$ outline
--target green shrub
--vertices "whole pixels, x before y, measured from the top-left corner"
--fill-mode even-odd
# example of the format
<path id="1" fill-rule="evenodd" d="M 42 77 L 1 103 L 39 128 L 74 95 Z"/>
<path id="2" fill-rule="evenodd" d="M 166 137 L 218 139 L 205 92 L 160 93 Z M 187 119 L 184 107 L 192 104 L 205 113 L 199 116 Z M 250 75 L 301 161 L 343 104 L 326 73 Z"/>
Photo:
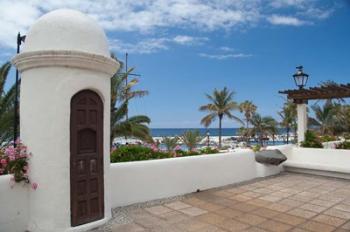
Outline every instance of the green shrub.
<path id="1" fill-rule="evenodd" d="M 350 133 L 346 132 L 348 133 L 344 133 L 344 135 L 343 135 L 346 140 L 350 140 Z"/>
<path id="2" fill-rule="evenodd" d="M 111 153 L 111 162 L 114 163 L 119 162 L 138 161 L 143 160 L 158 159 L 169 158 L 171 157 L 170 153 L 163 152 L 159 151 L 155 151 L 150 148 L 141 146 L 122 146 L 115 150 Z"/>
<path id="3" fill-rule="evenodd" d="M 315 133 L 309 130 L 305 133 L 305 139 L 302 143 L 301 141 L 301 147 L 312 148 L 323 148 L 323 146 L 320 140 Z"/>
<path id="4" fill-rule="evenodd" d="M 253 145 L 252 150 L 255 152 L 257 152 L 261 150 L 261 145 L 258 144 L 254 146 Z"/>
<path id="5" fill-rule="evenodd" d="M 321 140 L 321 142 L 326 142 L 335 141 L 338 139 L 334 136 L 329 135 L 325 135 L 320 138 Z"/>
<path id="6" fill-rule="evenodd" d="M 197 151 L 186 151 L 181 155 L 184 156 L 194 156 L 202 154 L 201 153 Z"/>
<path id="7" fill-rule="evenodd" d="M 207 147 L 203 148 L 200 150 L 201 155 L 202 154 L 212 154 L 219 153 L 219 150 L 215 148 Z"/>
<path id="8" fill-rule="evenodd" d="M 343 149 L 350 150 L 350 141 L 345 141 L 341 143 L 336 145 L 336 149 Z"/>

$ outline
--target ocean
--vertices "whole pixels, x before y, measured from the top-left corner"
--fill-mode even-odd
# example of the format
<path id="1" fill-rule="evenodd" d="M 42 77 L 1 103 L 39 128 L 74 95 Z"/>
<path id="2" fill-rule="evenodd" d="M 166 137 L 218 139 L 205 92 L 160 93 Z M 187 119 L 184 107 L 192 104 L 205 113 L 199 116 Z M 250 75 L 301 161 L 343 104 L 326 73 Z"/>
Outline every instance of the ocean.
<path id="1" fill-rule="evenodd" d="M 192 130 L 199 130 L 200 134 L 203 136 L 205 136 L 207 132 L 207 128 L 151 128 L 151 131 L 152 137 L 156 137 L 175 136 L 181 136 L 185 131 Z M 222 136 L 234 136 L 238 135 L 239 128 L 223 128 L 222 131 Z M 209 128 L 208 131 L 209 129 L 210 136 L 218 136 L 219 134 L 219 129 L 217 128 Z M 279 134 L 285 134 L 285 129 L 281 128 L 280 127 L 278 135 Z"/>

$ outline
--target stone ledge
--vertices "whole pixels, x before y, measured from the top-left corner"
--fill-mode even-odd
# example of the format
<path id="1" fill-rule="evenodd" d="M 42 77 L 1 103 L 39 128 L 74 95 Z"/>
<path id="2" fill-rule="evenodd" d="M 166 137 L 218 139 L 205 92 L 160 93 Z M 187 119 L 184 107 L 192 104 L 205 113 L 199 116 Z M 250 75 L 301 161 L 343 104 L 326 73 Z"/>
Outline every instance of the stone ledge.
<path id="1" fill-rule="evenodd" d="M 103 56 L 84 52 L 76 51 L 54 50 L 49 50 L 45 51 L 26 52 L 16 55 L 10 62 L 15 65 L 20 72 L 35 68 L 48 67 L 65 67 L 85 69 L 101 72 L 105 73 L 111 76 L 115 74 L 120 66 L 118 62 L 108 57 Z"/>

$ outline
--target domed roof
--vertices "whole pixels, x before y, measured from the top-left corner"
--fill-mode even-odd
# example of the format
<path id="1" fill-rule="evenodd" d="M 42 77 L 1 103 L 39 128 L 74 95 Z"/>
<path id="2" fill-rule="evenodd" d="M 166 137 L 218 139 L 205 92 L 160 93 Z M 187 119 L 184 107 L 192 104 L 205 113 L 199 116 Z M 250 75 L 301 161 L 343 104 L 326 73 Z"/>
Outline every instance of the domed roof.
<path id="1" fill-rule="evenodd" d="M 67 9 L 60 9 L 48 13 L 39 18 L 37 22 L 33 24 L 28 33 L 23 48 L 23 52 L 27 52 L 51 50 L 78 51 L 85 52 L 110 57 L 106 36 L 104 32 L 97 22 L 91 18 L 78 11 Z"/>

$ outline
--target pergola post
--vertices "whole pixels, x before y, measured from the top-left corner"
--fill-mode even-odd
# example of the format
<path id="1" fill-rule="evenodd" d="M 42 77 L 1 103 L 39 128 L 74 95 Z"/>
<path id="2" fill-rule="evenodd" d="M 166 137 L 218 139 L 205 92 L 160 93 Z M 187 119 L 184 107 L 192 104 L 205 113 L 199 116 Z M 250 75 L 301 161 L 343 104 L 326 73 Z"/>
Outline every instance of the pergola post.
<path id="1" fill-rule="evenodd" d="M 304 102 L 297 103 L 297 132 L 298 144 L 299 144 L 304 141 L 305 137 L 305 133 L 307 129 L 307 123 L 308 119 L 307 110 L 307 102 L 304 101 Z"/>

